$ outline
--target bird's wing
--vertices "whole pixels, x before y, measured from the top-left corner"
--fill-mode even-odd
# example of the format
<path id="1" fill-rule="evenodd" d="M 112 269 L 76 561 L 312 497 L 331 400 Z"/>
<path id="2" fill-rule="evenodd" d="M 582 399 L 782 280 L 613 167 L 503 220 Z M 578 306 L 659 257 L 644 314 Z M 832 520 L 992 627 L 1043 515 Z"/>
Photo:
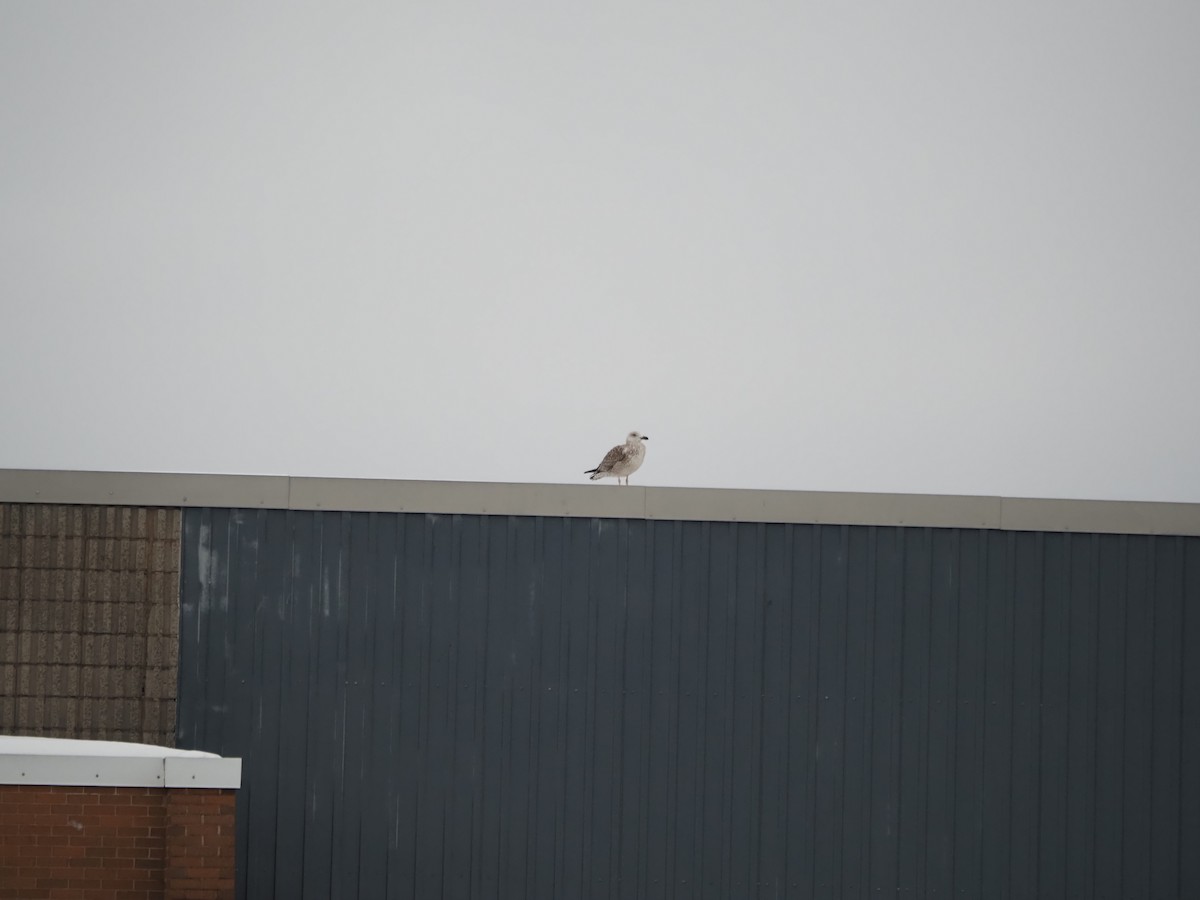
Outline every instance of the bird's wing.
<path id="1" fill-rule="evenodd" d="M 597 468 L 598 471 L 605 472 L 612 470 L 617 465 L 626 461 L 629 457 L 629 451 L 625 445 L 618 445 L 609 450 Z"/>

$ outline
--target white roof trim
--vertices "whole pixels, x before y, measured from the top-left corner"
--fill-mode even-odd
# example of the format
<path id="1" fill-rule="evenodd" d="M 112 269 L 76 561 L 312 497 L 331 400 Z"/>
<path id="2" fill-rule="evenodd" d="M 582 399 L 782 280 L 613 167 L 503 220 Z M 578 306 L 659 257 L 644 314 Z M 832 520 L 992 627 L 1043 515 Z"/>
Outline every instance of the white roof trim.
<path id="1" fill-rule="evenodd" d="M 239 788 L 241 780 L 241 759 L 223 758 L 215 754 L 132 743 L 9 736 L 0 735 L 0 784 L 17 785 L 189 788 Z"/>

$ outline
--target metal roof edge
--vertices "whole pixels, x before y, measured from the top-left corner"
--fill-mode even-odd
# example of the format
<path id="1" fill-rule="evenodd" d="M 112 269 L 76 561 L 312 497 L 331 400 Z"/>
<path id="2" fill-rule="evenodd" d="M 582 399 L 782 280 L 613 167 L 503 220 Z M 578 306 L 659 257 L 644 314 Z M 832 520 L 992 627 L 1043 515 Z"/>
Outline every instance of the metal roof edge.
<path id="1" fill-rule="evenodd" d="M 1020 498 L 1003 498 L 1000 502 L 1000 526 L 1002 530 L 1196 536 L 1200 534 L 1200 504 L 1163 502 Z"/>
<path id="2" fill-rule="evenodd" d="M 395 480 L 285 476 L 0 469 L 0 501 L 45 503 L 400 512 L 674 520 L 981 528 L 998 530 L 1200 535 L 1200 503 L 1012 498 L 989 496 L 832 492 L 594 485 Z"/>
<path id="3" fill-rule="evenodd" d="M 185 507 L 198 506 L 253 508 L 287 508 L 290 477 L 284 476 L 54 470 L 0 469 L 0 500 L 11 502 Z"/>
<path id="4" fill-rule="evenodd" d="M 163 756 L 109 756 L 0 754 L 0 785 L 23 785 L 100 787 L 213 788 L 238 789 L 241 785 L 241 758 L 203 758 Z"/>
<path id="5" fill-rule="evenodd" d="M 326 509 L 358 511 L 407 512 L 585 517 L 644 518 L 646 513 L 646 493 L 650 488 L 583 485 L 389 480 L 294 477 L 291 481 L 290 507 L 294 509 Z"/>

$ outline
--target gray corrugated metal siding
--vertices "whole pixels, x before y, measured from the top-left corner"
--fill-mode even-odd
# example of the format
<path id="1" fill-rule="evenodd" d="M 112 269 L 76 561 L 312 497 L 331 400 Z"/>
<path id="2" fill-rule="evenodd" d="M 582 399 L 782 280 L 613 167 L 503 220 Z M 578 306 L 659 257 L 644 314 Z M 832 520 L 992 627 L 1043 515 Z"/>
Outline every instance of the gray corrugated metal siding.
<path id="1" fill-rule="evenodd" d="M 179 743 L 245 759 L 239 816 L 239 894 L 243 897 L 1173 897 L 1200 896 L 1200 670 L 1200 538 L 953 529 L 448 515 L 189 509 L 184 511 Z"/>

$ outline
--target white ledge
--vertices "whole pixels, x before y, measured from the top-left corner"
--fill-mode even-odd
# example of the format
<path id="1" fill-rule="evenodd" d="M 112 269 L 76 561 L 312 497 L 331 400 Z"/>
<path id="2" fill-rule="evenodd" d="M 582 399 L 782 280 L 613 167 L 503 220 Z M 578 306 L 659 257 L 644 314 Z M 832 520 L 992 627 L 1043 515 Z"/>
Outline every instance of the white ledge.
<path id="1" fill-rule="evenodd" d="M 7 736 L 0 736 L 0 784 L 17 785 L 189 788 L 240 788 L 241 760 L 237 758 L 224 758 L 215 754 L 133 743 Z"/>

